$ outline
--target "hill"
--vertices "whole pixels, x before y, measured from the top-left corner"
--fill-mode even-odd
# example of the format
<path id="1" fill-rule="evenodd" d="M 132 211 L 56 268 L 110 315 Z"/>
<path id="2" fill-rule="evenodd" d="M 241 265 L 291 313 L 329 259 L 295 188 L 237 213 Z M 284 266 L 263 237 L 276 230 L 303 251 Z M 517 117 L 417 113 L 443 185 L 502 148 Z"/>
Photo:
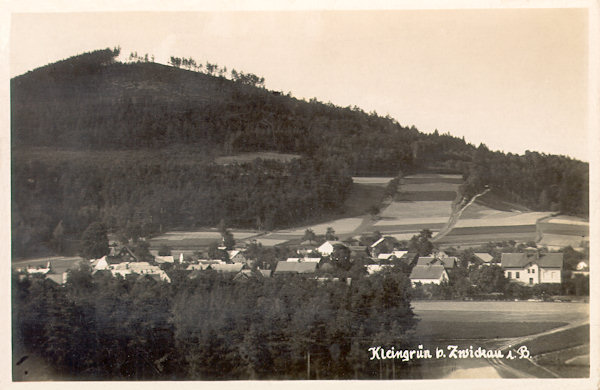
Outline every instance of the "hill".
<path id="1" fill-rule="evenodd" d="M 522 156 L 490 151 L 483 145 L 476 147 L 448 134 L 423 134 L 414 127 L 401 126 L 395 119 L 365 112 L 356 106 L 340 107 L 313 99 L 306 101 L 281 92 L 266 90 L 259 76 L 232 71 L 229 79 L 226 72 L 197 72 L 150 62 L 116 63 L 119 50 L 105 49 L 83 54 L 33 70 L 11 80 L 12 209 L 13 249 L 21 254 L 40 244 L 57 249 L 57 236 L 75 240 L 87 224 L 100 219 L 112 232 L 138 225 L 160 230 L 176 227 L 212 226 L 223 218 L 230 226 L 258 228 L 283 227 L 339 210 L 347 198 L 352 176 L 392 176 L 431 169 L 462 174 L 466 183 L 458 189 L 467 200 L 489 186 L 497 198 L 538 210 L 549 210 L 583 216 L 588 214 L 588 164 L 565 157 L 529 152 Z M 253 161 L 247 156 L 276 156 L 279 161 Z"/>

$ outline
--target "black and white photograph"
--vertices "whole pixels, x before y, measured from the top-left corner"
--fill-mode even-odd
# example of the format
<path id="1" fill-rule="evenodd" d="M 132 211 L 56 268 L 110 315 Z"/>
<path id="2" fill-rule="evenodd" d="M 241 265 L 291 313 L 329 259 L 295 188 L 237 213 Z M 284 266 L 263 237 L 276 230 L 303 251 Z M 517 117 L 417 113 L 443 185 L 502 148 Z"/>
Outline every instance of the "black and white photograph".
<path id="1" fill-rule="evenodd" d="M 2 139 L 6 206 L 4 254 L 12 260 L 6 268 L 6 358 L 11 367 L 3 383 L 44 385 L 53 382 L 181 382 L 334 384 L 338 383 L 460 384 L 482 379 L 506 389 L 510 379 L 539 379 L 538 385 L 578 388 L 596 388 L 598 381 L 598 346 L 595 340 L 593 261 L 597 254 L 589 217 L 595 215 L 592 174 L 599 144 L 594 101 L 598 3 L 591 0 L 560 6 L 549 0 L 509 6 L 469 2 L 455 6 L 412 2 L 342 7 L 339 3 L 262 5 L 258 2 L 201 5 L 146 6 L 140 2 L 99 3 L 87 9 L 71 1 L 53 1 L 33 7 L 13 4 L 5 16 L 2 54 L 6 56 L 7 124 Z"/>

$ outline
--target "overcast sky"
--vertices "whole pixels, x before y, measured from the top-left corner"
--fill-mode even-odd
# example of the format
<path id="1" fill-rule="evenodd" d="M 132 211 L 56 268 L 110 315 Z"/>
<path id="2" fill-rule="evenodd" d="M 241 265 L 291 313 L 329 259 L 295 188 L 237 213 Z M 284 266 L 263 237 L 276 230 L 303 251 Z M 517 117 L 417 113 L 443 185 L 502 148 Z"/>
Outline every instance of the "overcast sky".
<path id="1" fill-rule="evenodd" d="M 414 125 L 421 131 L 430 132 L 435 129 L 461 137 L 476 145 L 482 142 L 492 149 L 522 154 L 527 149 L 546 153 L 561 154 L 589 161 L 587 120 L 588 110 L 588 17 L 586 9 L 497 9 L 479 10 L 344 11 L 135 13 L 25 13 L 12 15 L 9 41 L 11 78 L 34 68 L 86 51 L 120 45 L 126 57 L 131 51 L 153 54 L 158 62 L 166 63 L 170 55 L 191 57 L 200 62 L 210 62 L 265 77 L 267 88 L 291 93 L 298 98 L 312 98 L 342 106 L 356 105 L 368 112 L 374 110 L 381 115 L 390 115 L 403 125 Z"/>

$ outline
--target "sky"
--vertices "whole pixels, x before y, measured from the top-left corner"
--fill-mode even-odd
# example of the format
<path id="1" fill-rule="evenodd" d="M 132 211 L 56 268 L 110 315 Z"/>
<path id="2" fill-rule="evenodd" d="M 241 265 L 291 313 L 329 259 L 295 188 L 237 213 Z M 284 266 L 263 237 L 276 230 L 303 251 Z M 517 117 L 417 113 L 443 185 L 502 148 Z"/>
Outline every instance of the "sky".
<path id="1" fill-rule="evenodd" d="M 490 149 L 522 154 L 525 150 L 564 155 L 589 161 L 588 96 L 588 10 L 584 8 L 556 8 L 550 9 L 377 10 L 189 12 L 156 12 L 12 13 L 9 34 L 9 72 L 12 77 L 46 64 L 84 52 L 119 45 L 125 57 L 132 51 L 154 55 L 157 62 L 167 63 L 169 56 L 192 57 L 198 62 L 209 62 L 265 77 L 267 89 L 289 92 L 297 98 L 312 98 L 342 106 L 355 105 L 367 112 L 375 111 L 382 116 L 389 115 L 405 126 L 413 125 L 423 132 L 450 133 L 476 145 L 484 142 Z"/>

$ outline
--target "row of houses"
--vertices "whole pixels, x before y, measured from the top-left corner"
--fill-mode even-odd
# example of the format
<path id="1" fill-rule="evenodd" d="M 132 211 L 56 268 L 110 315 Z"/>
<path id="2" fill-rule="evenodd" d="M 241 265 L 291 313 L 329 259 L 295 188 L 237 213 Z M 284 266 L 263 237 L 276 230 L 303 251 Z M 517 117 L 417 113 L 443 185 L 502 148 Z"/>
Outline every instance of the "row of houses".
<path id="1" fill-rule="evenodd" d="M 521 253 L 503 253 L 501 257 L 501 261 L 498 265 L 502 268 L 504 275 L 509 281 L 529 285 L 533 285 L 545 283 L 560 284 L 562 281 L 563 253 L 541 253 L 532 250 Z M 417 262 L 410 275 L 410 279 L 414 284 L 418 283 L 427 284 L 431 283 L 438 284 L 449 280 L 448 271 L 452 269 L 456 266 L 458 259 L 454 257 L 420 257 Z M 589 273 L 589 265 L 584 262 L 578 265 L 582 270 L 582 274 Z M 490 254 L 489 261 L 483 263 L 488 265 L 492 264 Z"/>

